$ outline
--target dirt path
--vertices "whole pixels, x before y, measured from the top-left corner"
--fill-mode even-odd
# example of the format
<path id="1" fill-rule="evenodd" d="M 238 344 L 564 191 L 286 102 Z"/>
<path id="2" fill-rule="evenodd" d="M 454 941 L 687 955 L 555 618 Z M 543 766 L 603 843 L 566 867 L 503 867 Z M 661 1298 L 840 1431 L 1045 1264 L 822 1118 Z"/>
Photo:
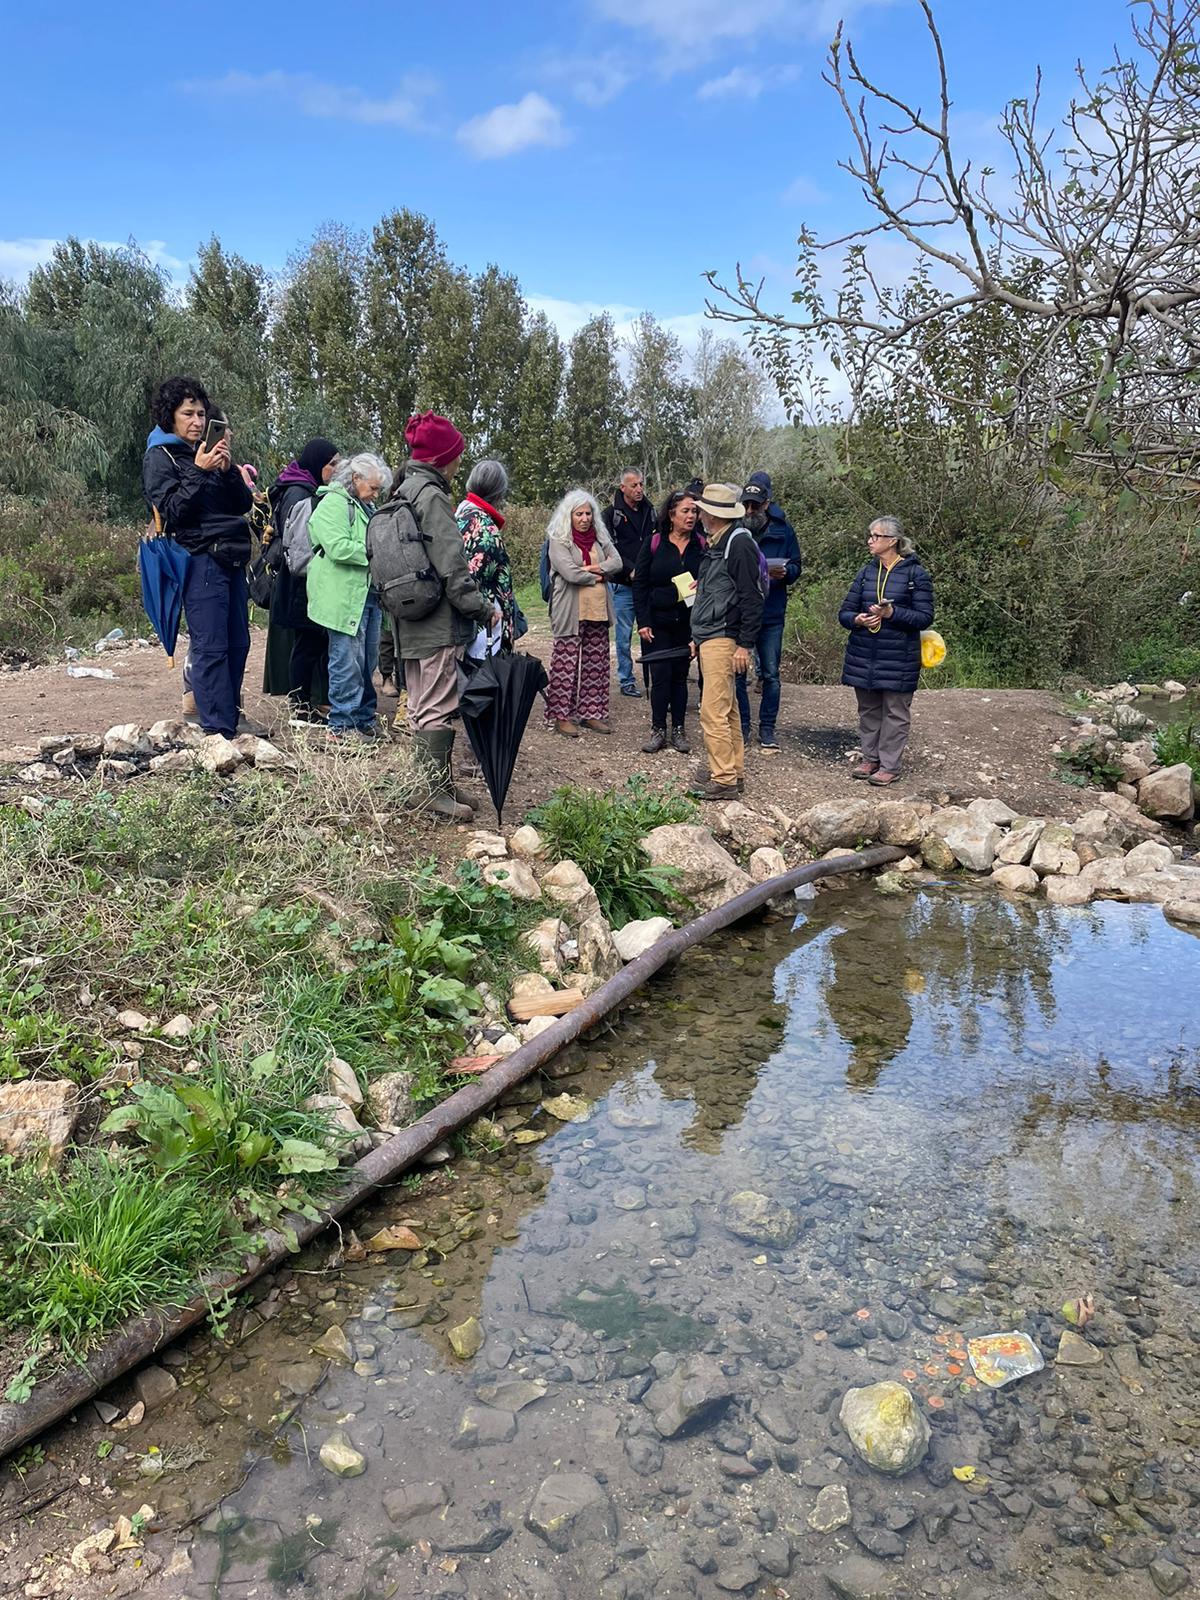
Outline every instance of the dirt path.
<path id="1" fill-rule="evenodd" d="M 1060 782 L 1049 751 L 1067 725 L 1060 697 L 1043 691 L 923 690 L 916 699 L 908 762 L 899 793 L 929 798 L 995 795 L 1022 811 L 1069 815 L 1076 813 L 1085 794 Z M 180 675 L 168 669 L 160 650 L 130 648 L 107 652 L 90 664 L 114 671 L 115 680 L 71 678 L 64 663 L 0 675 L 0 759 L 28 759 L 43 734 L 97 733 L 119 722 L 149 723 L 179 712 Z M 767 757 L 756 749 L 749 751 L 747 801 L 778 804 L 791 814 L 818 800 L 848 792 L 848 758 L 855 751 L 853 695 L 846 688 L 784 684 L 778 731 L 782 754 Z M 608 786 L 634 773 L 685 781 L 693 763 L 671 751 L 645 757 L 639 748 L 649 732 L 648 701 L 620 697 L 614 678 L 611 714 L 615 734 L 569 742 L 548 729 L 535 709 L 516 771 L 505 820 L 514 823 L 529 806 L 542 802 L 560 784 Z M 264 634 L 255 630 L 247 681 L 247 711 L 271 726 L 282 744 L 290 738 L 281 702 L 260 694 Z M 524 646 L 547 660 L 550 641 L 544 625 L 532 629 Z M 693 701 L 688 732 L 697 755 L 702 749 L 693 682 Z M 481 823 L 493 820 L 486 805 L 480 812 Z M 396 702 L 381 702 L 390 713 Z"/>

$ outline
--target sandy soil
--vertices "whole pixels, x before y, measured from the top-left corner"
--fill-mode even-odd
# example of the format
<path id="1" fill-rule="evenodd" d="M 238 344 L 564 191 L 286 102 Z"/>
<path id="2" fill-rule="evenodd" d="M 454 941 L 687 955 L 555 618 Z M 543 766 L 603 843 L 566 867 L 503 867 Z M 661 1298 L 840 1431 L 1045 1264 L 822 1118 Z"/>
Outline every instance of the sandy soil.
<path id="1" fill-rule="evenodd" d="M 914 706 L 913 732 L 903 781 L 891 792 L 934 799 L 995 795 L 1022 811 L 1073 815 L 1087 793 L 1063 784 L 1056 775 L 1050 748 L 1068 724 L 1060 696 L 1043 691 L 929 690 L 920 692 Z M 29 758 L 42 734 L 100 732 L 119 722 L 149 723 L 179 712 L 180 679 L 156 648 L 109 651 L 89 664 L 113 670 L 115 680 L 70 678 L 63 663 L 0 675 L 0 759 Z M 778 729 L 780 755 L 749 751 L 746 802 L 773 802 L 793 814 L 818 800 L 849 792 L 848 759 L 855 751 L 853 694 L 847 689 L 785 683 Z M 648 701 L 620 697 L 613 674 L 612 737 L 589 734 L 579 742 L 566 740 L 544 725 L 537 707 L 525 738 L 504 817 L 511 824 L 561 784 L 609 785 L 635 773 L 686 781 L 693 763 L 669 750 L 647 757 L 639 749 L 649 732 Z M 250 714 L 271 726 L 281 744 L 291 739 L 281 702 L 256 692 L 261 680 L 264 635 L 256 630 L 247 677 L 246 705 Z M 544 626 L 534 628 L 523 644 L 547 660 L 550 640 Z M 698 715 L 693 707 L 688 730 L 696 755 L 702 752 Z M 481 824 L 495 820 L 485 799 L 478 814 Z M 397 702 L 383 699 L 380 707 L 392 715 Z M 388 761 L 386 746 L 372 759 Z"/>

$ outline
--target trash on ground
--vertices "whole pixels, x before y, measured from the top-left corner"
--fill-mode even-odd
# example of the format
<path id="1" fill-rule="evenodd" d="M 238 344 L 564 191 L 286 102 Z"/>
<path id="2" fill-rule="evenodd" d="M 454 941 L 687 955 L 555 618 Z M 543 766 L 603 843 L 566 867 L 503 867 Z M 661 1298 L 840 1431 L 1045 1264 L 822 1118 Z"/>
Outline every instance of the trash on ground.
<path id="1" fill-rule="evenodd" d="M 1028 1335 L 1017 1331 L 1010 1331 L 967 1340 L 968 1354 L 973 1371 L 982 1383 L 991 1388 L 998 1388 L 1043 1369 L 1045 1364 L 1041 1353 Z"/>
<path id="2" fill-rule="evenodd" d="M 73 678 L 90 678 L 106 680 L 115 680 L 117 676 L 115 672 L 108 669 L 86 666 L 67 665 L 67 675 Z"/>
<path id="3" fill-rule="evenodd" d="M 1085 1327 L 1095 1314 L 1094 1296 L 1089 1293 L 1064 1302 L 1061 1313 L 1065 1321 L 1079 1328 Z"/>

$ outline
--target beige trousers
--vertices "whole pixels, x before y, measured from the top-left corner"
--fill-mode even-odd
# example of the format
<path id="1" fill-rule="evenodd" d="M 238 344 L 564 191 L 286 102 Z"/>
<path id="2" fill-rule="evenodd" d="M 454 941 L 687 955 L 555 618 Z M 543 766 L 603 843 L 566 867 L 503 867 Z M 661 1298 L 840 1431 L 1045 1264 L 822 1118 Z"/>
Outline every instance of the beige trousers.
<path id="1" fill-rule="evenodd" d="M 700 709 L 700 722 L 707 754 L 711 781 L 735 790 L 737 781 L 744 773 L 744 743 L 736 698 L 733 659 L 737 646 L 732 638 L 723 637 L 704 641 L 699 646 L 700 669 L 703 679 L 703 690 Z"/>
<path id="2" fill-rule="evenodd" d="M 461 647 L 442 647 L 426 658 L 404 661 L 409 724 L 413 729 L 421 731 L 450 727 L 452 718 L 458 707 L 457 668 Z"/>

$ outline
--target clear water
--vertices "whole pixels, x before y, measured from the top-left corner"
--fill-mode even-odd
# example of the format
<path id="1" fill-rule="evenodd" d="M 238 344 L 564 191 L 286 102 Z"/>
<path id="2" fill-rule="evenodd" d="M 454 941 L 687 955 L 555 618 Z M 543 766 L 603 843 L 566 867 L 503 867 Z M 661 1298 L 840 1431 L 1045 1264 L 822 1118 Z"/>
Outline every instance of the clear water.
<path id="1" fill-rule="evenodd" d="M 606 1032 L 557 1061 L 554 1081 L 526 1086 L 496 1120 L 549 1136 L 456 1162 L 457 1180 L 424 1199 L 398 1188 L 355 1224 L 360 1237 L 401 1219 L 440 1247 L 429 1255 L 330 1264 L 328 1240 L 305 1257 L 231 1352 L 194 1339 L 179 1396 L 154 1418 L 160 1450 L 201 1445 L 210 1458 L 148 1487 L 131 1444 L 117 1510 L 149 1498 L 167 1528 L 224 1504 L 178 1537 L 192 1563 L 164 1594 L 617 1599 L 744 1594 L 803 1598 L 834 1593 L 826 1576 L 873 1560 L 904 1593 L 978 1600 L 1154 1596 L 1148 1564 L 1166 1559 L 1200 1582 L 1200 1406 L 1197 1396 L 1197 1130 L 1200 1126 L 1200 942 L 1151 907 L 1108 904 L 1060 912 L 964 890 L 890 898 L 865 886 L 821 897 L 799 921 L 750 926 L 691 953 Z M 909 1383 L 934 1429 L 927 1461 L 902 1479 L 883 1478 L 856 1459 L 836 1420 L 844 1390 L 888 1377 Z M 716 1365 L 729 1396 L 723 1412 L 662 1440 L 643 1399 L 649 1381 L 700 1355 Z M 1047 1369 L 994 1394 L 955 1355 L 964 1337 L 1016 1327 L 1032 1334 Z M 602 1504 L 551 1545 L 525 1524 L 541 1483 L 554 1473 L 590 1474 Z M 786 1248 L 745 1242 L 723 1225 L 725 1197 L 751 1189 L 792 1211 L 799 1234 Z M 1055 1366 L 1063 1301 L 1091 1292 L 1098 1310 L 1085 1335 L 1103 1354 L 1095 1368 Z M 324 1370 L 308 1349 L 336 1321 L 356 1346 L 357 1368 L 333 1367 L 281 1434 L 280 1417 Z M 343 1481 L 318 1464 L 320 1444 L 339 1427 L 368 1460 L 365 1474 Z M 823 1534 L 808 1523 L 821 1488 L 844 1485 L 853 1521 Z M 538 1101 L 566 1091 L 594 1105 L 586 1123 L 556 1123 Z M 473 1360 L 455 1360 L 445 1334 L 474 1314 L 486 1338 Z"/>

